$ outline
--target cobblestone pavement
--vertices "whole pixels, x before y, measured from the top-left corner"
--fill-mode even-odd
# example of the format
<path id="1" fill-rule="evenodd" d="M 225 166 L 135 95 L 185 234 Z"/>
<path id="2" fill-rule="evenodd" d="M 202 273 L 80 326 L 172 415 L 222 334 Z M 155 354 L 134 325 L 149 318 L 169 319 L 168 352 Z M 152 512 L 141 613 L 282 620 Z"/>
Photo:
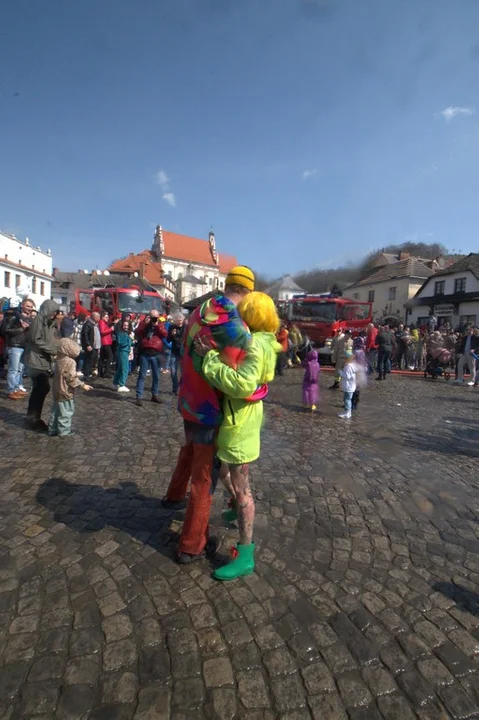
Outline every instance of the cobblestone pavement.
<path id="1" fill-rule="evenodd" d="M 211 580 L 208 560 L 182 569 L 171 560 L 181 516 L 168 513 L 158 505 L 168 482 L 183 433 L 166 378 L 162 378 L 164 405 L 146 402 L 141 409 L 100 382 L 90 395 L 79 395 L 74 438 L 52 439 L 25 431 L 22 426 L 23 403 L 0 400 L 0 458 L 2 499 L 0 515 L 0 718 L 39 720 L 193 720 L 197 719 L 298 720 L 385 720 L 479 718 L 479 392 L 423 379 L 391 378 L 366 390 L 357 415 L 350 423 L 336 418 L 341 396 L 326 389 L 331 377 L 323 376 L 321 412 L 312 417 L 299 407 L 301 372 L 292 371 L 273 385 L 267 405 L 262 457 L 253 474 L 257 504 L 258 565 L 254 576 L 223 585 Z M 225 555 L 237 533 L 221 524 L 222 495 L 216 492 L 212 523 L 221 538 L 221 555 Z"/>

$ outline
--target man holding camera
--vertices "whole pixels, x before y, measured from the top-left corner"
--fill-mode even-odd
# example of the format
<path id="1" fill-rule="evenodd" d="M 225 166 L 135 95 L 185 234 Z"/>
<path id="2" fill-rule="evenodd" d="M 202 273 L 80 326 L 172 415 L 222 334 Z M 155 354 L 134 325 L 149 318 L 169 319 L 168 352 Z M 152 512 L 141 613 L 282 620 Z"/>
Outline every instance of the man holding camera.
<path id="1" fill-rule="evenodd" d="M 152 379 L 152 394 L 151 401 L 157 403 L 161 402 L 158 394 L 159 390 L 159 379 L 160 357 L 163 351 L 163 339 L 167 337 L 167 332 L 163 324 L 159 322 L 159 312 L 156 310 L 151 310 L 148 317 L 140 323 L 136 330 L 135 334 L 138 342 L 138 350 L 139 372 L 136 388 L 136 404 L 141 407 L 145 380 L 148 369 L 151 369 Z"/>

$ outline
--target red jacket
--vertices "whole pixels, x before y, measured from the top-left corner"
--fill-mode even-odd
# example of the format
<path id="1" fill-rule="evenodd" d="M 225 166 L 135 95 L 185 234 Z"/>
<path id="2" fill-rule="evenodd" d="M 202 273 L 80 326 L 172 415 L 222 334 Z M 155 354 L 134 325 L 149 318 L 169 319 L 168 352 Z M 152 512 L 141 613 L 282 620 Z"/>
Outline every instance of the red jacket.
<path id="1" fill-rule="evenodd" d="M 374 328 L 368 330 L 366 341 L 366 352 L 377 349 L 376 338 L 378 333 L 378 329 L 376 327 L 372 327 Z"/>
<path id="2" fill-rule="evenodd" d="M 163 338 L 167 338 L 167 331 L 162 323 L 153 324 L 145 320 L 140 323 L 135 332 L 138 342 L 139 350 L 140 354 L 144 352 L 149 355 L 159 354 L 163 352 Z"/>
<path id="3" fill-rule="evenodd" d="M 101 342 L 102 346 L 108 346 L 113 344 L 113 336 L 114 328 L 107 323 L 103 320 L 100 320 L 98 324 L 99 329 L 101 338 Z"/>
<path id="4" fill-rule="evenodd" d="M 289 349 L 288 339 L 289 335 L 289 331 L 285 328 L 283 328 L 277 333 L 276 337 L 282 348 L 282 353 L 287 353 Z"/>

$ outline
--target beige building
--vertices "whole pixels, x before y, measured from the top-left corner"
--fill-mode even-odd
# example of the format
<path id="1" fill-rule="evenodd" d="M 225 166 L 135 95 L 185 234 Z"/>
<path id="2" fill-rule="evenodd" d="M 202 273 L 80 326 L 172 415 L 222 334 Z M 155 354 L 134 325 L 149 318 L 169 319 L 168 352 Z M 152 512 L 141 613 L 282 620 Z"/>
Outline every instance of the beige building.
<path id="1" fill-rule="evenodd" d="M 214 232 L 210 232 L 207 240 L 178 234 L 163 229 L 157 225 L 151 250 L 144 250 L 137 254 L 131 253 L 125 258 L 116 261 L 108 268 L 111 273 L 132 276 L 137 276 L 145 280 L 163 296 L 174 300 L 179 304 L 196 298 L 210 291 L 223 289 L 227 274 L 231 268 L 238 264 L 235 257 L 218 252 Z"/>
<path id="2" fill-rule="evenodd" d="M 421 287 L 426 279 L 435 274 L 432 269 L 416 258 L 408 257 L 408 258 L 380 267 L 361 280 L 349 286 L 345 291 L 345 296 L 363 302 L 371 302 L 373 306 L 373 319 L 377 321 L 384 317 L 394 316 L 403 321 L 406 313 L 405 305 L 409 299 L 413 297 Z"/>

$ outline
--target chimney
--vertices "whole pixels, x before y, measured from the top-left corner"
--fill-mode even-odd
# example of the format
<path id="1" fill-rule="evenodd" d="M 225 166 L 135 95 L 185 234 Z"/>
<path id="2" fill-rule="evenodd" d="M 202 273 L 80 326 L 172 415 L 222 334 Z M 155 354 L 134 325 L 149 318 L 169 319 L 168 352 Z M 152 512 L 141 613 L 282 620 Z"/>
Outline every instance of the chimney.
<path id="1" fill-rule="evenodd" d="M 139 271 L 139 275 L 140 279 L 144 280 L 145 264 L 146 263 L 141 263 L 140 266 Z"/>
<path id="2" fill-rule="evenodd" d="M 399 257 L 399 259 L 400 261 L 406 259 L 410 257 L 410 253 L 406 252 L 400 252 Z"/>

